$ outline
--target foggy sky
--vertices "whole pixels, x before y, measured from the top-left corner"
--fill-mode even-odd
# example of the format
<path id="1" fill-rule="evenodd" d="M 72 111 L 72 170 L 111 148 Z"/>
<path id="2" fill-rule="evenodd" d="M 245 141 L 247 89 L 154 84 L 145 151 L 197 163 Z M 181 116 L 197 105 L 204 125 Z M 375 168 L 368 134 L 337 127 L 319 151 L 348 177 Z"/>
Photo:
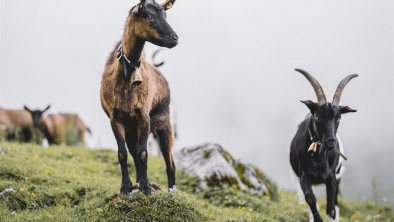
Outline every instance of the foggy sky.
<path id="1" fill-rule="evenodd" d="M 297 125 L 307 113 L 307 108 L 298 101 L 308 99 L 315 100 L 315 95 L 309 82 L 293 68 L 302 68 L 315 75 L 325 90 L 327 98 L 331 98 L 339 81 L 348 74 L 356 73 L 361 76 L 351 81 L 344 91 L 341 104 L 357 109 L 357 113 L 344 115 L 339 130 L 349 159 L 344 179 L 344 193 L 354 198 L 364 198 L 366 192 L 370 192 L 372 178 L 376 177 L 383 193 L 390 193 L 394 200 L 394 180 L 390 179 L 394 156 L 394 38 L 393 34 L 394 6 L 391 0 L 308 1 L 278 0 L 261 1 L 257 0 L 179 0 L 168 13 L 168 20 L 180 38 L 178 47 L 160 53 L 158 57 L 166 61 L 166 65 L 160 68 L 169 81 L 173 102 L 177 110 L 179 133 L 176 149 L 205 142 L 218 142 L 238 158 L 258 165 L 283 187 L 294 188 L 289 179 L 289 146 Z M 109 123 L 100 105 L 99 94 L 101 76 L 107 56 L 116 42 L 120 39 L 128 11 L 137 1 L 101 1 L 1 0 L 0 107 L 21 108 L 24 103 L 34 108 L 44 108 L 48 103 L 52 104 L 51 112 L 78 112 L 93 131 L 93 137 L 88 139 L 90 146 L 116 147 Z M 148 58 L 157 47 L 147 43 L 145 52 Z"/>

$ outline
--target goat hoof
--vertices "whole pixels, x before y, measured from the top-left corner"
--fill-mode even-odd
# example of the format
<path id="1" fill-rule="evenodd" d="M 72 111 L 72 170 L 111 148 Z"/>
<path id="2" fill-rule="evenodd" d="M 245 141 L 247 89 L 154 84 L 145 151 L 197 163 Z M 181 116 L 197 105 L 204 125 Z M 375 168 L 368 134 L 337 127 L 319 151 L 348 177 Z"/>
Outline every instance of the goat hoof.
<path id="1" fill-rule="evenodd" d="M 171 193 L 173 193 L 177 192 L 177 188 L 175 184 L 174 186 L 170 187 L 169 187 L 168 191 Z"/>
<path id="2" fill-rule="evenodd" d="M 314 222 L 323 222 L 323 221 L 322 217 L 318 214 L 319 215 L 314 216 Z"/>
<path id="3" fill-rule="evenodd" d="M 151 187 L 149 183 L 150 182 L 140 182 L 140 186 L 139 187 L 140 191 L 144 193 L 144 194 L 148 196 L 151 195 Z"/>
<path id="4" fill-rule="evenodd" d="M 326 211 L 327 215 L 334 219 L 335 219 L 336 213 L 334 206 L 333 208 L 327 208 Z"/>
<path id="5" fill-rule="evenodd" d="M 122 183 L 121 185 L 120 192 L 122 194 L 127 194 L 132 192 L 132 185 L 130 181 L 126 183 Z"/>
<path id="6" fill-rule="evenodd" d="M 328 210 L 327 208 L 327 214 L 329 218 L 328 222 L 329 221 L 335 221 L 336 216 L 336 212 L 335 209 Z"/>

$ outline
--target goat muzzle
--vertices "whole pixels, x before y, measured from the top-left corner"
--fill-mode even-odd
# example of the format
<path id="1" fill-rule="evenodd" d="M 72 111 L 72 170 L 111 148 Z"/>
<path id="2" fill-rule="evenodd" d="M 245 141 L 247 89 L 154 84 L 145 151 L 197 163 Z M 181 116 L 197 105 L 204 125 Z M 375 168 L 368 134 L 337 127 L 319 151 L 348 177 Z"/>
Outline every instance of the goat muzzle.
<path id="1" fill-rule="evenodd" d="M 334 149 L 336 145 L 336 139 L 332 138 L 328 139 L 327 138 L 326 145 L 330 151 L 331 150 Z"/>

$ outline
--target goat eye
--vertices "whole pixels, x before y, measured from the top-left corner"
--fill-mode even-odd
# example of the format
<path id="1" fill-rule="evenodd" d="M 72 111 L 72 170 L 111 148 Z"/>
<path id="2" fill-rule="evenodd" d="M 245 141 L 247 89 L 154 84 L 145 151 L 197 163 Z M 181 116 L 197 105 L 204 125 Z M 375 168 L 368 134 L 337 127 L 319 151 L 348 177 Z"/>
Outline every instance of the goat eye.
<path id="1" fill-rule="evenodd" d="M 153 20 L 153 16 L 151 15 L 147 15 L 147 19 L 152 20 Z"/>

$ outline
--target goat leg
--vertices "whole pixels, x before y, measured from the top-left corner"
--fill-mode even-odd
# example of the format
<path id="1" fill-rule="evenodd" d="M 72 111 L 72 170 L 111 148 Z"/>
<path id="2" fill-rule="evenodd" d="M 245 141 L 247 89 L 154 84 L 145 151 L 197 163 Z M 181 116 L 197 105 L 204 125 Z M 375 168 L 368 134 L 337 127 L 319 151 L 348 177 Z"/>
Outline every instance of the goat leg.
<path id="1" fill-rule="evenodd" d="M 304 194 L 305 198 L 306 201 L 313 215 L 314 222 L 323 222 L 323 221 L 318 211 L 316 204 L 316 198 L 313 192 L 312 188 L 312 184 L 309 180 L 304 178 L 305 177 L 301 177 L 300 184 Z"/>
<path id="2" fill-rule="evenodd" d="M 122 179 L 120 191 L 121 194 L 126 194 L 131 192 L 132 190 L 132 185 L 131 181 L 129 177 L 127 165 L 127 159 L 128 155 L 125 143 L 124 136 L 124 127 L 119 124 L 117 124 L 113 121 L 111 121 L 111 126 L 117 142 L 118 148 L 118 159 L 120 164 L 122 176 Z"/>
<path id="3" fill-rule="evenodd" d="M 175 178 L 175 165 L 173 160 L 172 151 L 173 140 L 174 140 L 173 130 L 169 122 L 164 128 L 157 131 L 157 135 L 159 139 L 159 143 L 162 155 L 165 161 L 168 182 L 168 186 L 169 192 L 175 192 L 177 191 L 176 187 Z"/>
<path id="4" fill-rule="evenodd" d="M 126 140 L 127 146 L 132 157 L 133 157 L 136 173 L 136 182 L 138 185 L 139 188 L 140 174 L 140 163 L 138 160 L 138 146 L 137 141 L 138 143 L 138 138 L 136 126 L 132 124 L 131 126 L 127 127 L 126 128 Z"/>
<path id="5" fill-rule="evenodd" d="M 150 120 L 149 115 L 145 116 L 144 116 L 140 119 L 138 127 L 139 127 L 139 131 L 138 146 L 138 155 L 137 162 L 138 160 L 140 166 L 139 173 L 140 180 L 139 181 L 140 189 L 144 194 L 149 195 L 151 194 L 151 189 L 149 181 L 147 174 L 147 165 L 148 157 L 147 146 L 147 142 L 150 131 Z"/>
<path id="6" fill-rule="evenodd" d="M 337 192 L 336 191 L 336 179 L 333 175 L 327 179 L 326 184 L 326 188 L 327 204 L 326 211 L 327 215 L 333 219 L 335 219 L 336 215 L 335 206 Z"/>

